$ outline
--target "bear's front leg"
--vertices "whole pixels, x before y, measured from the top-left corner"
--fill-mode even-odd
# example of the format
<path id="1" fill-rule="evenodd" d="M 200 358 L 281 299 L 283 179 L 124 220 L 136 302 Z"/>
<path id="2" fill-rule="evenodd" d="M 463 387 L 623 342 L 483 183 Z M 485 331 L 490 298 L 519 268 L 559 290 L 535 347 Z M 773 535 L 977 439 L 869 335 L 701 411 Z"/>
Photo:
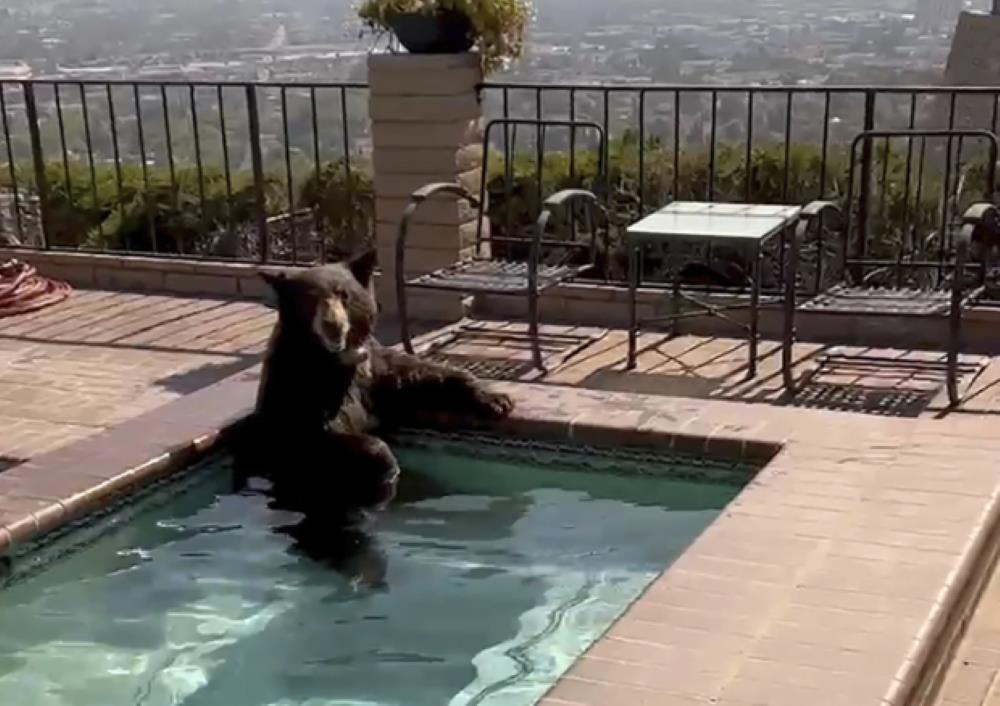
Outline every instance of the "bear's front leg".
<path id="1" fill-rule="evenodd" d="M 369 532 L 365 520 L 352 523 L 341 521 L 337 518 L 308 516 L 297 524 L 279 528 L 278 531 L 294 539 L 296 548 L 315 561 L 325 564 L 342 575 L 354 589 L 380 590 L 386 588 L 386 579 L 388 571 L 388 558 L 381 549 L 375 536 Z"/>
<path id="2" fill-rule="evenodd" d="M 495 420 L 504 419 L 513 411 L 514 403 L 510 396 L 490 389 L 487 384 L 469 373 L 454 367 L 429 361 L 390 349 L 382 349 L 373 357 L 371 394 L 376 414 L 384 424 L 397 425 L 443 416 Z"/>
<path id="3" fill-rule="evenodd" d="M 379 439 L 368 435 L 328 431 L 305 438 L 287 440 L 293 448 L 288 448 L 280 468 L 273 468 L 271 475 L 275 498 L 282 507 L 327 520 L 350 516 L 360 510 L 382 509 L 394 498 L 400 471 L 396 458 L 386 443 Z"/>

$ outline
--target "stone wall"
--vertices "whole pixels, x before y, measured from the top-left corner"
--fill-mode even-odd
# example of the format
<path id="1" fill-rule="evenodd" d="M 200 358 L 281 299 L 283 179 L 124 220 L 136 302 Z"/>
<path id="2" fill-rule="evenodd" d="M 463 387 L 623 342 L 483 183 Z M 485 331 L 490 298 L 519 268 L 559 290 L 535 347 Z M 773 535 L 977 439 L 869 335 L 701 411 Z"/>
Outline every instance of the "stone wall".
<path id="1" fill-rule="evenodd" d="M 372 132 L 377 231 L 376 238 L 382 274 L 377 292 L 383 311 L 396 311 L 395 248 L 400 219 L 413 191 L 432 182 L 459 183 L 475 196 L 479 194 L 482 171 L 483 116 L 478 90 L 483 78 L 477 54 L 416 56 L 403 54 L 371 56 L 369 62 L 370 113 Z M 410 277 L 442 268 L 474 253 L 478 213 L 464 201 L 443 195 L 427 201 L 416 214 L 407 238 L 405 276 Z M 445 319 L 463 315 L 460 295 L 430 295 L 411 291 L 411 311 L 414 315 Z"/>

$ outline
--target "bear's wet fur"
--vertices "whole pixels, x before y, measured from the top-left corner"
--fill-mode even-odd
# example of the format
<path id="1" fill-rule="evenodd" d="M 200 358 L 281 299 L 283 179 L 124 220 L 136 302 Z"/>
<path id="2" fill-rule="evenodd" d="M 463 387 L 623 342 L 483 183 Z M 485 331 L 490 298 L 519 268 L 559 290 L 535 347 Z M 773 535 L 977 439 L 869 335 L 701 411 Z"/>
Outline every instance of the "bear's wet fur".
<path id="1" fill-rule="evenodd" d="M 279 317 L 265 359 L 255 413 L 240 444 L 242 460 L 271 481 L 276 502 L 288 509 L 331 519 L 386 505 L 393 497 L 400 469 L 388 445 L 375 435 L 402 425 L 418 424 L 429 419 L 446 419 L 456 425 L 477 419 L 501 419 L 514 407 L 509 396 L 496 392 L 465 371 L 418 358 L 380 345 L 374 336 L 378 307 L 370 288 L 377 258 L 372 251 L 348 261 L 316 267 L 296 273 L 262 274 L 277 295 Z"/>

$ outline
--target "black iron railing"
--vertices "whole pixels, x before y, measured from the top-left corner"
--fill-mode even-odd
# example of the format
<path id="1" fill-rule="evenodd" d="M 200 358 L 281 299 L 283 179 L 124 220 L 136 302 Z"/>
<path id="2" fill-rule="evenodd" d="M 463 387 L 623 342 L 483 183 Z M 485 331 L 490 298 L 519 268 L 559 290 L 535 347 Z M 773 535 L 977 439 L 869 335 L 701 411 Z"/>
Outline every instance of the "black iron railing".
<path id="1" fill-rule="evenodd" d="M 372 212 L 365 141 L 368 130 L 366 85 L 354 83 L 281 84 L 165 83 L 114 81 L 27 81 L 0 83 L 0 124 L 3 140 L 0 180 L 0 236 L 9 243 L 34 248 L 71 248 L 164 255 L 303 263 L 328 256 L 327 249 L 354 248 L 371 233 Z"/>
<path id="2" fill-rule="evenodd" d="M 172 83 L 44 80 L 0 83 L 0 238 L 28 247 L 81 249 L 274 262 L 311 262 L 358 248 L 374 232 L 366 85 L 359 83 Z M 603 256 L 602 276 L 623 282 L 627 261 L 619 233 L 628 222 L 675 199 L 802 203 L 821 198 L 837 200 L 846 196 L 850 141 L 863 130 L 962 128 L 997 131 L 1000 92 L 997 88 L 744 86 L 540 84 L 490 82 L 482 88 L 487 117 L 590 120 L 604 127 L 609 137 L 602 156 L 595 145 L 572 131 L 504 130 L 492 143 L 503 158 L 492 160 L 487 182 L 497 231 L 512 222 L 533 223 L 538 212 L 533 195 L 572 185 L 602 187 L 616 224 Z M 899 228 L 914 229 L 917 238 L 938 229 L 963 206 L 967 184 L 983 169 L 986 154 L 980 141 L 913 139 L 865 146 L 860 188 L 872 192 L 871 213 L 881 214 L 886 238 L 897 238 Z M 657 281 L 657 260 L 654 255 L 645 260 L 645 281 Z M 608 167 L 607 187 L 591 183 L 602 160 Z"/>
<path id="3" fill-rule="evenodd" d="M 675 199 L 763 203 L 805 203 L 818 199 L 845 201 L 849 176 L 850 142 L 862 131 L 965 128 L 996 132 L 1000 121 L 1000 92 L 997 88 L 909 86 L 888 87 L 720 86 L 666 85 L 551 85 L 494 82 L 485 86 L 486 112 L 507 117 L 590 119 L 604 126 L 609 135 L 610 191 L 607 196 L 618 227 L 604 265 L 607 278 L 622 282 L 628 261 L 619 234 L 624 225 Z M 970 197 L 983 198 L 971 188 L 985 170 L 987 142 L 959 138 L 940 140 L 922 137 L 865 144 L 860 161 L 860 189 L 872 197 L 863 203 L 874 220 L 874 236 L 857 244 L 860 258 L 879 247 L 879 240 L 898 240 L 907 228 L 924 238 L 949 229 Z M 515 162 L 494 178 L 494 196 L 515 190 L 530 194 L 539 181 L 548 182 L 542 192 L 570 184 L 591 185 L 594 144 L 578 144 L 576 137 L 527 131 L 520 135 L 506 135 L 493 146 Z M 656 281 L 658 257 L 652 252 L 644 260 L 645 279 Z M 778 258 L 772 258 L 775 271 L 781 267 Z"/>

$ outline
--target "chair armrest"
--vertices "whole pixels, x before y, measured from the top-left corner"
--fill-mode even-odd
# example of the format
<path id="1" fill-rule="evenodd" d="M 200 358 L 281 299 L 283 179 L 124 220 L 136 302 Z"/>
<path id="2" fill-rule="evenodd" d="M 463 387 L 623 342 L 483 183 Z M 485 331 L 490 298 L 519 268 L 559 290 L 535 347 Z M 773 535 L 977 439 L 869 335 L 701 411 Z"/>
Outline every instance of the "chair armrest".
<path id="1" fill-rule="evenodd" d="M 589 190 L 572 188 L 562 190 L 554 194 L 545 200 L 542 205 L 543 212 L 583 204 L 600 214 L 606 222 L 610 222 L 609 211 L 595 193 Z"/>
<path id="2" fill-rule="evenodd" d="M 421 205 L 434 196 L 443 194 L 450 195 L 468 201 L 473 208 L 479 208 L 479 200 L 458 183 L 444 182 L 428 183 L 411 193 L 409 202 L 403 211 L 398 228 L 396 242 L 396 258 L 397 272 L 403 272 L 406 242 L 412 219 Z"/>
<path id="3" fill-rule="evenodd" d="M 972 247 L 978 237 L 986 251 L 1000 238 L 1000 208 L 990 202 L 978 202 L 971 205 L 962 216 L 962 226 L 954 236 L 956 263 L 956 275 L 961 272 L 968 261 Z M 955 276 L 955 280 L 961 280 L 961 276 Z"/>
<path id="4" fill-rule="evenodd" d="M 466 189 L 458 183 L 446 182 L 436 182 L 424 185 L 411 193 L 409 202 L 404 209 L 399 223 L 395 247 L 395 279 L 398 310 L 404 318 L 406 310 L 405 290 L 405 267 L 406 243 L 412 219 L 422 204 L 435 195 L 451 195 L 469 202 L 472 207 L 478 209 L 481 202 Z"/>
<path id="5" fill-rule="evenodd" d="M 541 254 L 541 245 L 553 213 L 558 210 L 573 209 L 577 206 L 584 206 L 587 224 L 591 232 L 591 242 L 589 246 L 580 244 L 580 247 L 589 247 L 591 261 L 595 261 L 597 243 L 596 239 L 597 219 L 595 212 L 601 218 L 606 226 L 610 225 L 609 212 L 594 192 L 585 189 L 567 188 L 552 195 L 543 202 L 541 214 L 537 220 L 532 239 L 529 263 L 529 285 L 533 286 Z"/>
<path id="6" fill-rule="evenodd" d="M 992 235 L 1000 235 L 1000 209 L 995 204 L 988 202 L 978 202 L 971 205 L 963 215 L 962 220 L 963 225 L 968 224 L 972 224 L 978 227 L 983 227 Z"/>
<path id="7" fill-rule="evenodd" d="M 577 201 L 588 203 L 594 206 L 600 206 L 600 203 L 596 195 L 592 191 L 581 189 L 564 189 L 554 194 L 545 200 L 542 206 L 543 209 L 555 209 L 570 205 Z"/>
<path id="8" fill-rule="evenodd" d="M 836 202 L 823 200 L 816 200 L 807 204 L 802 210 L 800 214 L 800 219 L 810 221 L 832 214 L 836 214 L 838 218 L 841 216 L 841 208 Z"/>
<path id="9" fill-rule="evenodd" d="M 1000 229 L 1000 213 L 994 204 L 987 202 L 978 202 L 968 208 L 962 218 L 962 226 L 954 236 L 955 260 L 950 282 L 951 296 L 951 304 L 950 321 L 952 340 L 957 340 L 961 324 L 961 312 L 966 304 L 965 283 L 965 273 L 974 240 L 977 233 L 995 237 Z M 986 286 L 988 255 L 982 266 L 982 278 L 979 289 L 980 293 Z M 951 363 L 957 355 L 953 348 L 949 353 Z M 950 388 L 949 393 L 953 401 L 957 398 L 954 389 Z M 987 252 L 991 246 L 991 243 L 985 243 Z"/>
<path id="10" fill-rule="evenodd" d="M 990 202 L 979 202 L 971 205 L 962 216 L 962 227 L 955 236 L 956 249 L 963 248 L 967 251 L 977 233 L 981 233 L 988 238 L 995 238 L 1000 235 L 1000 208 Z"/>
<path id="11" fill-rule="evenodd" d="M 827 226 L 835 228 L 839 227 L 842 221 L 842 212 L 840 206 L 836 202 L 823 200 L 816 200 L 809 203 L 802 209 L 787 251 L 787 260 L 785 269 L 786 277 L 786 294 L 790 283 L 793 289 L 797 284 L 800 250 L 810 229 L 814 223 L 822 227 Z M 817 254 L 817 290 L 821 288 L 823 252 Z"/>
<path id="12" fill-rule="evenodd" d="M 466 200 L 471 204 L 473 208 L 478 208 L 479 204 L 479 200 L 460 184 L 449 182 L 437 182 L 427 184 L 412 192 L 410 199 L 411 203 L 414 202 L 421 203 L 434 196 L 440 194 L 449 194 Z"/>

